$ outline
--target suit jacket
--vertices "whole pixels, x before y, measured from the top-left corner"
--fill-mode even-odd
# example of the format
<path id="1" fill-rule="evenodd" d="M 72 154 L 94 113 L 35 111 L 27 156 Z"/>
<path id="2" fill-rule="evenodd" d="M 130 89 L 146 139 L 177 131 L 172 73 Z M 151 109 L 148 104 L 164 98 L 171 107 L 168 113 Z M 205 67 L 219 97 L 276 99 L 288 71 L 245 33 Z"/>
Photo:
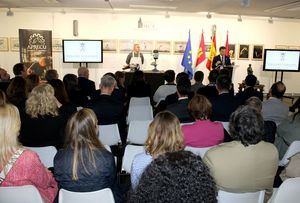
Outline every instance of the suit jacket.
<path id="1" fill-rule="evenodd" d="M 211 84 L 208 85 L 203 87 L 202 87 L 198 89 L 197 94 L 199 94 L 207 97 L 208 99 L 214 97 L 218 96 L 218 90 L 217 90 L 215 85 Z"/>
<path id="2" fill-rule="evenodd" d="M 224 143 L 207 151 L 203 159 L 204 163 L 209 167 L 211 174 L 216 182 L 217 187 L 222 190 L 230 192 L 242 193 L 243 192 L 254 192 L 266 189 L 269 196 L 272 192 L 274 179 L 278 165 L 278 152 L 275 146 L 272 144 L 262 141 L 257 144 L 245 147 L 240 141 L 231 141 L 233 142 Z"/>
<path id="3" fill-rule="evenodd" d="M 78 77 L 78 85 L 80 89 L 81 89 L 85 96 L 89 96 L 91 99 L 94 95 L 96 90 L 95 87 L 95 82 L 84 77 Z"/>
<path id="4" fill-rule="evenodd" d="M 276 123 L 278 125 L 285 119 L 288 117 L 289 111 L 289 107 L 279 99 L 277 98 L 272 97 L 267 100 L 263 102 L 262 109 L 262 114 L 265 121 L 272 121 Z"/>
<path id="5" fill-rule="evenodd" d="M 134 97 L 150 97 L 151 99 L 151 89 L 150 85 L 145 82 L 141 81 L 137 82 L 133 84 L 130 84 L 127 89 L 127 94 L 129 98 Z"/>
<path id="6" fill-rule="evenodd" d="M 179 100 L 175 103 L 168 106 L 167 107 L 166 111 L 167 110 L 171 112 L 177 116 L 181 124 L 182 123 L 187 123 L 192 122 L 194 121 L 190 115 L 188 111 L 188 107 L 189 99 L 187 98 L 185 99 L 183 99 Z"/>
<path id="7" fill-rule="evenodd" d="M 263 100 L 263 94 L 260 92 L 256 90 L 252 87 L 249 87 L 247 88 L 242 92 L 237 93 L 236 97 L 238 101 L 240 104 L 244 104 L 246 100 L 253 96 L 258 97 L 262 102 Z"/>
<path id="8" fill-rule="evenodd" d="M 210 101 L 212 105 L 212 113 L 211 120 L 214 121 L 219 121 L 228 122 L 231 114 L 235 111 L 238 106 L 238 103 L 234 97 L 229 93 L 223 93 L 219 95 L 210 99 Z"/>
<path id="9" fill-rule="evenodd" d="M 219 66 L 215 63 L 220 62 L 221 62 L 220 65 L 221 63 L 222 65 L 222 60 L 221 55 L 218 55 L 214 57 L 213 60 L 212 65 L 212 69 L 218 68 L 216 67 Z M 224 65 L 226 66 L 231 65 L 230 57 L 226 56 L 225 57 L 225 63 Z"/>

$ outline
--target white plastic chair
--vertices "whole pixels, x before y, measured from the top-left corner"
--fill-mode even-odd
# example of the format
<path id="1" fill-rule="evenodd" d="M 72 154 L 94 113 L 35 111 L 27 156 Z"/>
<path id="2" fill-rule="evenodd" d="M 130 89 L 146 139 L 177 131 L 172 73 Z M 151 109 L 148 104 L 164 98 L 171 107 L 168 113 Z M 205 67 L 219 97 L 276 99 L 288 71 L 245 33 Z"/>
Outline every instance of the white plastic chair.
<path id="1" fill-rule="evenodd" d="M 42 198 L 38 190 L 32 185 L 24 185 L 26 186 L 7 187 L 0 187 L 0 202 L 3 203 L 44 203 Z"/>
<path id="2" fill-rule="evenodd" d="M 136 120 L 136 121 L 140 121 L 153 120 L 153 111 L 152 106 L 147 106 L 139 105 L 137 106 L 130 106 L 128 112 L 127 123 L 130 124 L 130 122 Z"/>
<path id="3" fill-rule="evenodd" d="M 272 197 L 271 203 L 299 203 L 300 201 L 300 177 L 296 178 L 290 178 L 286 180 L 281 184 L 273 198 Z"/>
<path id="4" fill-rule="evenodd" d="M 229 122 L 215 121 L 216 122 L 222 123 L 224 129 L 229 133 Z"/>
<path id="5" fill-rule="evenodd" d="M 53 160 L 54 162 L 54 158 L 57 152 L 57 149 L 53 146 L 48 146 L 46 147 L 24 147 L 31 150 L 37 153 L 41 161 L 45 166 L 45 167 L 49 168 L 54 166 Z"/>
<path id="6" fill-rule="evenodd" d="M 147 138 L 148 134 L 148 128 L 150 124 L 152 121 L 148 120 L 150 121 L 131 121 L 129 125 L 128 134 L 128 138 L 127 138 L 129 143 L 138 144 L 139 144 L 143 145 L 145 142 Z"/>
<path id="7" fill-rule="evenodd" d="M 112 124 L 110 125 L 99 125 L 99 138 L 102 144 L 105 145 L 111 146 L 113 145 L 117 145 L 120 141 L 121 140 L 120 137 L 119 129 L 117 124 Z"/>
<path id="8" fill-rule="evenodd" d="M 209 149 L 213 147 L 214 146 L 210 147 L 202 148 L 197 148 L 189 146 L 186 146 L 185 149 L 187 151 L 189 151 L 195 154 L 196 155 L 201 156 L 201 158 L 203 158 L 205 154 Z"/>
<path id="9" fill-rule="evenodd" d="M 145 151 L 144 146 L 127 145 L 125 149 L 125 150 L 122 163 L 122 169 L 128 173 L 132 172 L 131 171 L 131 166 L 135 156 L 138 154 L 143 153 Z"/>
<path id="10" fill-rule="evenodd" d="M 261 191 L 248 193 L 232 193 L 219 190 L 217 200 L 218 198 L 218 203 L 263 203 L 264 201 L 265 191 Z"/>
<path id="11" fill-rule="evenodd" d="M 80 203 L 84 202 L 91 203 L 113 203 L 115 202 L 114 199 L 111 189 L 107 188 L 101 190 L 90 192 L 73 192 L 62 189 L 59 192 L 59 203 Z"/>
<path id="12" fill-rule="evenodd" d="M 300 141 L 294 141 L 289 147 L 281 161 L 279 161 L 279 166 L 286 166 L 284 165 L 288 164 L 289 160 L 289 158 L 296 154 L 296 153 L 300 152 Z"/>
<path id="13" fill-rule="evenodd" d="M 130 100 L 129 107 L 132 106 L 142 105 L 143 106 L 149 106 L 151 105 L 150 100 L 150 98 L 148 97 L 132 97 Z"/>
<path id="14" fill-rule="evenodd" d="M 105 149 L 110 152 L 111 152 L 111 150 L 110 146 L 106 145 L 104 145 Z"/>

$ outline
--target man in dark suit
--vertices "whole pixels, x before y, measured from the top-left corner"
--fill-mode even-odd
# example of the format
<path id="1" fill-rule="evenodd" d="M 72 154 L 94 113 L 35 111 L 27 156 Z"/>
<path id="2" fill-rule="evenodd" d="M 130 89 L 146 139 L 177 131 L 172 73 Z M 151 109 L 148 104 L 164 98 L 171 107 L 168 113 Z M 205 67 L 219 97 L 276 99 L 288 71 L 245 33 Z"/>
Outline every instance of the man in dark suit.
<path id="1" fill-rule="evenodd" d="M 226 53 L 226 48 L 223 46 L 222 45 L 219 49 L 219 53 L 221 53 L 213 58 L 212 67 L 214 69 L 219 68 L 221 69 L 222 67 L 231 65 L 230 57 L 225 55 Z"/>
<path id="2" fill-rule="evenodd" d="M 258 97 L 262 102 L 263 100 L 263 94 L 260 92 L 254 89 L 254 87 L 256 84 L 257 80 L 256 76 L 252 75 L 247 75 L 246 79 L 245 77 L 245 82 L 246 86 L 244 90 L 244 91 L 237 93 L 236 97 L 238 101 L 240 104 L 244 104 L 247 99 L 254 96 L 254 97 Z"/>
<path id="3" fill-rule="evenodd" d="M 89 77 L 89 72 L 88 68 L 84 67 L 80 67 L 78 70 L 78 85 L 81 90 L 85 95 L 86 96 L 90 99 L 93 97 L 94 97 L 96 89 L 95 88 L 95 82 L 92 81 L 88 79 Z"/>
<path id="4" fill-rule="evenodd" d="M 217 80 L 217 89 L 219 93 L 219 95 L 210 99 L 210 100 L 212 104 L 212 113 L 211 120 L 213 121 L 217 121 L 228 122 L 231 114 L 235 111 L 238 106 L 238 102 L 236 101 L 235 97 L 230 94 L 229 91 L 231 83 L 231 79 L 226 75 L 220 75 Z"/>
<path id="5" fill-rule="evenodd" d="M 216 81 L 218 77 L 219 73 L 219 71 L 217 70 L 212 70 L 209 74 L 208 78 L 209 80 L 209 84 L 207 86 L 199 88 L 197 92 L 197 94 L 199 94 L 205 96 L 209 99 L 218 95 L 218 91 L 216 87 Z"/>
<path id="6" fill-rule="evenodd" d="M 166 110 L 167 110 L 175 114 L 178 118 L 181 123 L 187 123 L 195 121 L 191 118 L 191 117 L 188 110 L 188 104 L 190 100 L 189 99 L 188 95 L 191 89 L 191 83 L 189 79 L 185 77 L 182 77 L 178 80 L 176 88 L 177 86 L 178 101 L 170 105 L 168 105 Z"/>

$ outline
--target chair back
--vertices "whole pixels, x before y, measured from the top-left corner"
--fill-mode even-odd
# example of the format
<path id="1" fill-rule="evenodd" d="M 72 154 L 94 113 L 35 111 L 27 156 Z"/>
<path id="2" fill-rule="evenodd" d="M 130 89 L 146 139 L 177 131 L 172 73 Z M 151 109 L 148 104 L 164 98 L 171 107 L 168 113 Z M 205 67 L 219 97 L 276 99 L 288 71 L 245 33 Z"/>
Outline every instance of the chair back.
<path id="1" fill-rule="evenodd" d="M 121 140 L 120 137 L 119 129 L 117 124 L 111 124 L 109 125 L 99 125 L 99 138 L 102 144 L 105 145 L 111 146 L 113 145 L 117 145 L 120 141 Z"/>
<path id="2" fill-rule="evenodd" d="M 127 138 L 129 143 L 136 144 L 144 145 L 145 142 L 147 138 L 148 134 L 148 128 L 150 124 L 153 121 L 149 120 L 147 121 L 131 121 L 129 125 L 128 134 L 128 138 Z"/>
<path id="3" fill-rule="evenodd" d="M 24 185 L 24 186 L 4 187 L 0 187 L 0 202 L 3 203 L 43 203 L 43 200 L 37 188 L 32 185 Z"/>
<path id="4" fill-rule="evenodd" d="M 128 112 L 127 122 L 129 125 L 131 121 L 142 121 L 153 120 L 153 111 L 152 106 L 147 105 L 139 105 L 137 106 L 130 106 Z"/>
<path id="5" fill-rule="evenodd" d="M 300 194 L 300 177 L 296 178 L 290 178 L 286 180 L 281 184 L 273 198 L 272 197 L 271 203 L 296 203 L 300 202 L 300 198 L 299 200 Z"/>
<path id="6" fill-rule="evenodd" d="M 124 156 L 123 155 L 122 169 L 128 173 L 132 172 L 131 171 L 131 166 L 134 159 L 136 155 L 144 152 L 145 151 L 144 146 L 127 145 L 125 149 Z"/>
<path id="7" fill-rule="evenodd" d="M 279 162 L 279 166 L 284 166 L 288 164 L 289 160 L 289 158 L 296 154 L 296 153 L 300 152 L 300 141 L 294 141 L 289 147 L 281 161 Z"/>
<path id="8" fill-rule="evenodd" d="M 24 147 L 26 148 L 37 153 L 41 161 L 45 166 L 45 167 L 49 168 L 54 166 L 54 158 L 57 152 L 57 149 L 53 146 L 48 146 L 46 147 Z"/>
<path id="9" fill-rule="evenodd" d="M 218 198 L 218 203 L 263 203 L 264 201 L 265 191 L 261 191 L 248 193 L 232 193 L 219 190 L 217 200 Z"/>
<path id="10" fill-rule="evenodd" d="M 130 100 L 129 107 L 132 106 L 142 105 L 143 106 L 149 106 L 151 105 L 150 100 L 150 98 L 148 97 L 132 97 Z"/>

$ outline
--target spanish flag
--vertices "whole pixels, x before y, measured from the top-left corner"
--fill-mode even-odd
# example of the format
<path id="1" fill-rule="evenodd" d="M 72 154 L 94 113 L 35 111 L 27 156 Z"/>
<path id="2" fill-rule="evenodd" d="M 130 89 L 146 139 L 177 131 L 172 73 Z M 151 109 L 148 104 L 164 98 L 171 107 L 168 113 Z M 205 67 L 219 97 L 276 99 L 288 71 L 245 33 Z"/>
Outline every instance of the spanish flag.
<path id="1" fill-rule="evenodd" d="M 206 67 L 210 72 L 212 68 L 212 63 L 213 59 L 216 55 L 216 33 L 213 33 L 212 40 L 210 48 L 209 58 L 208 56 L 207 61 Z"/>
<path id="2" fill-rule="evenodd" d="M 204 35 L 202 31 L 201 39 L 197 55 L 196 67 L 203 62 L 206 58 L 205 54 L 205 50 Z"/>

